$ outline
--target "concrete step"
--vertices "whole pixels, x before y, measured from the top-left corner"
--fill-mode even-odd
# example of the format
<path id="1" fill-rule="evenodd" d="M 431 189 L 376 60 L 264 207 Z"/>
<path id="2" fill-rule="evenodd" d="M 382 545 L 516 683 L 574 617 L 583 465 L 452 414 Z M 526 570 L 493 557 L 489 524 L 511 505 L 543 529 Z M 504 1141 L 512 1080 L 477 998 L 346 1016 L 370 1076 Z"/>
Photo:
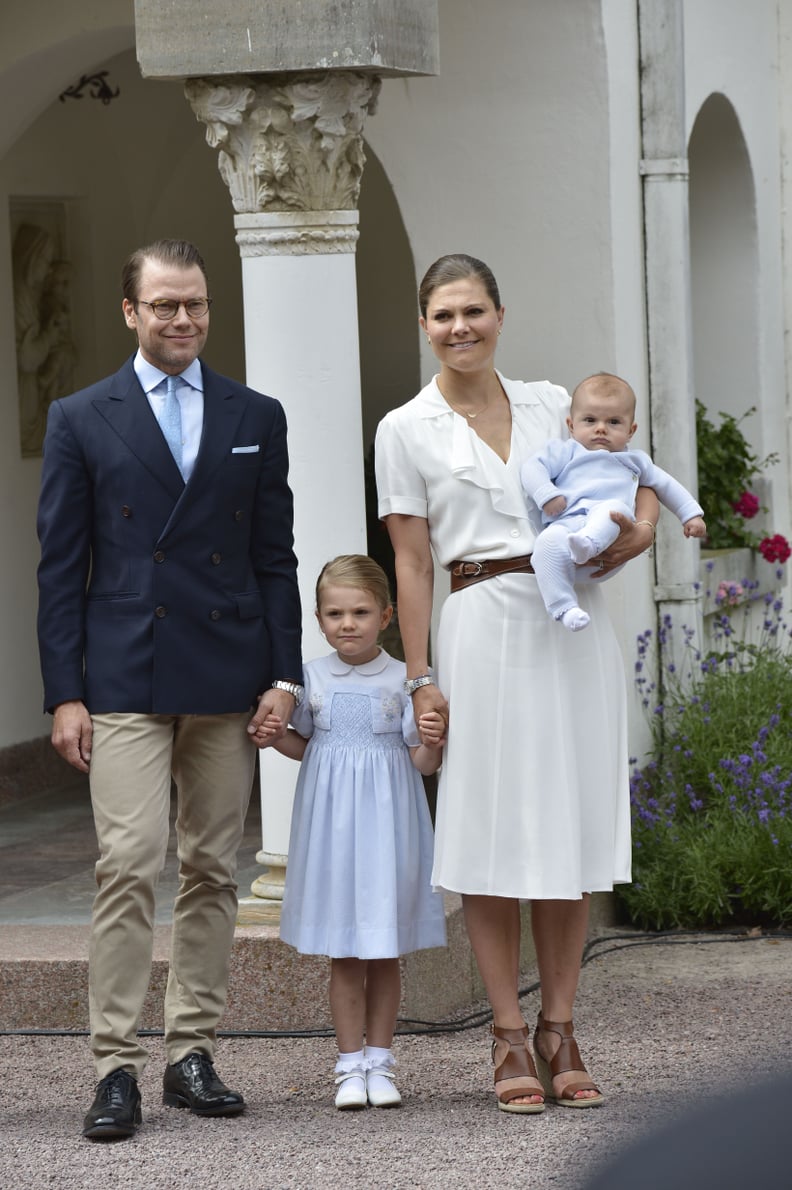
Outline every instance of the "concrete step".
<path id="1" fill-rule="evenodd" d="M 48 1029 L 81 1031 L 88 1028 L 88 925 L 22 925 L 0 924 L 0 1030 Z M 277 925 L 238 926 L 232 950 L 228 1002 L 220 1028 L 232 1031 L 331 1029 L 327 990 L 330 960 L 317 956 L 302 956 L 279 940 Z M 482 996 L 482 990 L 464 928 L 459 897 L 447 897 L 447 922 L 449 946 L 410 954 L 402 960 L 402 1016 L 420 1020 L 442 1020 Z M 162 1003 L 166 983 L 171 930 L 169 926 L 157 926 L 151 983 L 144 1006 L 140 1028 L 159 1030 L 163 1027 Z"/>
<path id="2" fill-rule="evenodd" d="M 88 1026 L 88 925 L 26 925 L 0 924 L 0 1030 L 85 1030 Z M 277 925 L 238 925 L 232 950 L 228 1002 L 220 1029 L 230 1031 L 292 1031 L 332 1029 L 327 992 L 330 960 L 317 956 L 301 956 L 279 939 Z M 402 1000 L 399 1017 L 413 1021 L 442 1021 L 450 1018 L 485 996 L 465 930 L 460 897 L 447 894 L 445 900 L 448 947 L 415 952 L 402 958 Z M 162 1005 L 167 973 L 171 927 L 157 925 L 151 983 L 140 1022 L 143 1029 L 163 1029 Z M 613 898 L 596 894 L 592 906 L 592 928 L 613 925 Z M 521 968 L 532 969 L 535 959 L 530 933 L 530 909 L 523 906 Z"/>

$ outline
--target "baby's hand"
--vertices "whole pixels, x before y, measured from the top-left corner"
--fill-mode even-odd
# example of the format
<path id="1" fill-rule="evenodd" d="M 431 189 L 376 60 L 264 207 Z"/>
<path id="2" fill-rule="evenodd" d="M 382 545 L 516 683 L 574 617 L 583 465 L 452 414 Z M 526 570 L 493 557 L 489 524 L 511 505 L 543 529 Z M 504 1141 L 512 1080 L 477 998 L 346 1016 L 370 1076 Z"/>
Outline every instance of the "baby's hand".
<path id="1" fill-rule="evenodd" d="M 562 495 L 558 495 L 545 503 L 542 507 L 542 510 L 545 515 L 552 518 L 559 516 L 566 509 L 567 503 L 566 498 Z"/>
<path id="2" fill-rule="evenodd" d="M 431 711 L 420 716 L 417 724 L 421 743 L 428 747 L 439 748 L 446 742 L 446 721 L 438 711 Z"/>
<path id="3" fill-rule="evenodd" d="M 707 536 L 706 524 L 702 517 L 696 516 L 687 521 L 683 527 L 685 537 L 703 538 Z"/>

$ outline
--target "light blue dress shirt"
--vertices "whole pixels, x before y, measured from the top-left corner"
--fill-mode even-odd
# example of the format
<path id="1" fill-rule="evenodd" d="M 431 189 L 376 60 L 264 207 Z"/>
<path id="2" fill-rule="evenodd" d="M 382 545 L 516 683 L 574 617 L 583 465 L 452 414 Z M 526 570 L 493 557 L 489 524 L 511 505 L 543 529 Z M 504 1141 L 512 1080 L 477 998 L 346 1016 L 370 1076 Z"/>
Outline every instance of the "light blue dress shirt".
<path id="1" fill-rule="evenodd" d="M 200 361 L 196 359 L 176 378 L 177 382 L 176 395 L 180 405 L 182 428 L 182 473 L 186 483 L 192 474 L 199 449 L 203 425 L 203 382 Z M 139 349 L 133 362 L 134 370 L 158 421 L 165 398 L 165 390 L 155 391 L 168 376 L 142 357 Z"/>

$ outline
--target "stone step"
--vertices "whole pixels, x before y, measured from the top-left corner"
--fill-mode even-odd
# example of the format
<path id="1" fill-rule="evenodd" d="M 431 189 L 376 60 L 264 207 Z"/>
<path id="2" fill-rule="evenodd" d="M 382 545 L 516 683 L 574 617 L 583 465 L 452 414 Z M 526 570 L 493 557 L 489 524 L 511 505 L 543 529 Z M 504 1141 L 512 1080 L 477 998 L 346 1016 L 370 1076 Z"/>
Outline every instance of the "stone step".
<path id="1" fill-rule="evenodd" d="M 85 1030 L 88 1026 L 88 926 L 64 925 L 0 925 L 0 1030 Z M 277 925 L 237 926 L 232 952 L 227 1008 L 220 1029 L 229 1031 L 306 1030 L 331 1029 L 327 990 L 330 960 L 317 956 L 301 956 L 279 940 Z M 402 961 L 403 988 L 400 1016 L 416 1020 L 442 1020 L 480 998 L 483 993 L 464 928 L 460 897 L 446 897 L 448 946 L 407 955 Z M 155 930 L 154 962 L 150 987 L 144 1004 L 141 1029 L 163 1029 L 162 1003 L 167 976 L 170 926 L 158 926 Z"/>

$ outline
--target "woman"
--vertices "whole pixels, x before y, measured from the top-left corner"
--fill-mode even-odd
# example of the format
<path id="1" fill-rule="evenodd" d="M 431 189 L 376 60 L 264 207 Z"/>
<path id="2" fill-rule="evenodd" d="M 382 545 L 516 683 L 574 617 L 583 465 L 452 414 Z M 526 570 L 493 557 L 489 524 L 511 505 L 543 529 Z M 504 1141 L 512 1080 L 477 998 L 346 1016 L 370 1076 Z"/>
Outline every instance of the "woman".
<path id="1" fill-rule="evenodd" d="M 433 885 L 462 894 L 466 926 L 493 1012 L 495 1090 L 500 1110 L 525 1113 L 542 1112 L 546 1097 L 573 1108 L 597 1106 L 603 1097 L 588 1076 L 573 1037 L 573 1008 L 588 923 L 590 894 L 630 879 L 630 844 L 624 675 L 617 644 L 594 581 L 581 584 L 580 601 L 591 617 L 591 630 L 573 635 L 548 622 L 529 564 L 537 526 L 530 518 L 520 485 L 519 464 L 552 437 L 566 437 L 567 392 L 548 382 L 528 384 L 506 380 L 493 365 L 504 316 L 496 281 L 486 264 L 465 255 L 444 256 L 430 267 L 419 289 L 420 323 L 440 364 L 440 372 L 414 400 L 387 415 L 377 431 L 376 460 L 380 516 L 385 520 L 395 551 L 400 625 L 415 716 L 437 709 L 448 719 L 447 747 L 439 785 Z M 533 1045 L 543 1079 L 539 1081 L 518 996 L 521 899 L 528 898 L 543 997 Z M 621 536 L 597 561 L 597 570 L 609 571 L 650 547 L 660 506 L 650 489 L 638 493 L 635 524 L 620 517 Z M 452 572 L 452 594 L 444 603 L 438 635 L 436 685 L 427 663 L 433 588 L 432 547 L 441 565 Z"/>

